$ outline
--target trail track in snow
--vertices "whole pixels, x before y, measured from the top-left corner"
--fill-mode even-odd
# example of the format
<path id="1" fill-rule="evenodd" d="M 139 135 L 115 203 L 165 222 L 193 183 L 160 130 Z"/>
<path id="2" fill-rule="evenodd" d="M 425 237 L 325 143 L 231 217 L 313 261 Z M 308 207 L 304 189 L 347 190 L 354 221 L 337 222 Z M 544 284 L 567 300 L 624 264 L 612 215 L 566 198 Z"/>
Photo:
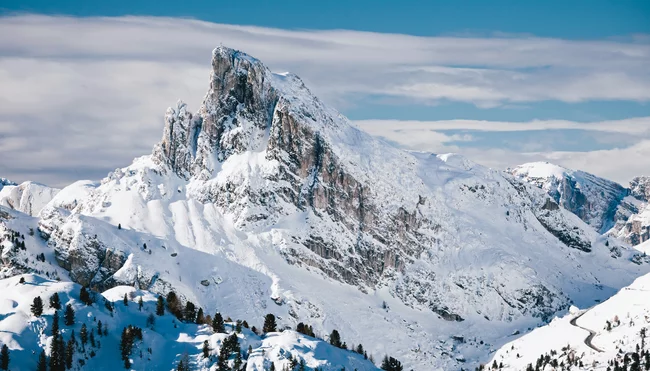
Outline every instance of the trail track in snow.
<path id="1" fill-rule="evenodd" d="M 585 345 L 594 350 L 602 353 L 603 351 L 596 347 L 592 344 L 592 341 L 596 334 L 596 332 L 587 328 L 577 325 L 576 321 L 590 310 L 588 310 L 573 318 L 570 322 L 571 325 L 579 328 L 589 332 L 589 334 L 584 340 Z"/>

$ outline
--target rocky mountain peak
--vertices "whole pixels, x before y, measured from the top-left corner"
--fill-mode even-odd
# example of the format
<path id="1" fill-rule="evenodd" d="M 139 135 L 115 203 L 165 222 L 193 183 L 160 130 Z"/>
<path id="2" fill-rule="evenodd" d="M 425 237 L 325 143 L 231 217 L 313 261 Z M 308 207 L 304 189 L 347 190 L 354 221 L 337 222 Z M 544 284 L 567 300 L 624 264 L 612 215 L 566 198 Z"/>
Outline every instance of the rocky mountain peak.
<path id="1" fill-rule="evenodd" d="M 277 91 L 271 84 L 273 75 L 260 61 L 240 51 L 221 46 L 213 50 L 212 67 L 209 89 L 197 113 L 192 115 L 184 103 L 179 102 L 176 108 L 169 108 L 165 117 L 165 126 L 162 141 L 154 151 L 155 157 L 170 166 L 176 174 L 186 179 L 206 171 L 212 173 L 217 162 L 222 162 L 232 154 L 263 147 L 262 141 L 267 130 L 270 126 L 274 108 L 278 99 Z"/>
<path id="2" fill-rule="evenodd" d="M 633 178 L 630 182 L 631 195 L 642 201 L 646 202 L 650 202 L 650 176 L 641 176 Z"/>

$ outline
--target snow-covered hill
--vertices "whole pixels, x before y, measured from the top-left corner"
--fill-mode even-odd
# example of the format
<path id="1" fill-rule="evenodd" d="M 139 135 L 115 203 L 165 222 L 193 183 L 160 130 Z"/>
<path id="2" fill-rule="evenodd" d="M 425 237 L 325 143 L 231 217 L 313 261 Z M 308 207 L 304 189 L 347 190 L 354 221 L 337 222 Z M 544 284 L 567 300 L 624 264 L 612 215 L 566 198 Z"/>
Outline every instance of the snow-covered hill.
<path id="1" fill-rule="evenodd" d="M 644 275 L 605 302 L 589 308 L 573 309 L 571 313 L 553 320 L 549 325 L 539 328 L 524 336 L 505 345 L 498 351 L 488 366 L 492 366 L 494 361 L 503 365 L 503 370 L 525 370 L 530 363 L 534 370 L 540 358 L 544 359 L 549 355 L 547 361 L 541 361 L 542 365 L 539 369 L 552 370 L 551 364 L 562 364 L 566 366 L 573 360 L 572 370 L 601 370 L 614 369 L 613 361 L 621 365 L 625 363 L 630 367 L 636 358 L 635 353 L 640 354 L 639 369 L 648 369 L 645 365 L 650 363 L 644 354 L 650 348 L 644 335 L 650 326 L 650 302 L 646 293 L 650 290 L 650 275 Z M 544 367 L 544 362 L 549 364 Z"/>
<path id="2" fill-rule="evenodd" d="M 5 179 L 0 179 L 0 205 L 14 209 L 33 216 L 37 216 L 41 209 L 52 200 L 52 198 L 61 190 L 29 181 L 18 185 L 10 182 Z"/>
<path id="3" fill-rule="evenodd" d="M 468 368 L 484 359 L 514 332 L 522 333 L 564 311 L 572 304 L 586 307 L 605 299 L 650 269 L 642 255 L 628 246 L 598 234 L 575 215 L 562 208 L 542 190 L 517 177 L 480 166 L 460 156 L 401 151 L 351 126 L 347 119 L 315 98 L 298 77 L 287 73 L 273 74 L 259 61 L 243 53 L 220 46 L 213 53 L 210 87 L 196 115 L 182 101 L 166 112 L 163 137 L 150 156 L 139 157 L 131 165 L 114 171 L 99 184 L 82 180 L 63 189 L 33 218 L 5 209 L 4 228 L 26 235 L 26 250 L 19 249 L 6 238 L 3 253 L 14 271 L 46 270 L 20 255 L 48 251 L 46 262 L 56 261 L 70 280 L 102 292 L 123 284 L 163 295 L 171 291 L 205 308 L 217 308 L 235 318 L 260 318 L 273 312 L 282 326 L 295 327 L 299 321 L 311 324 L 317 333 L 328 334 L 336 328 L 348 343 L 361 344 L 378 358 L 389 353 L 402 361 L 407 369 L 426 370 Z"/>
<path id="4" fill-rule="evenodd" d="M 224 333 L 215 333 L 210 325 L 181 322 L 167 312 L 163 315 L 155 315 L 157 297 L 150 292 L 137 290 L 132 287 L 118 286 L 95 296 L 95 303 L 89 306 L 79 300 L 81 286 L 68 282 L 57 282 L 33 275 L 21 275 L 0 280 L 0 343 L 7 345 L 10 350 L 10 370 L 35 370 L 39 355 L 43 349 L 48 357 L 52 357 L 52 325 L 55 309 L 49 306 L 49 298 L 56 293 L 60 297 L 61 307 L 59 314 L 60 337 L 67 344 L 73 336 L 78 341 L 74 345 L 73 370 L 115 370 L 124 369 L 120 351 L 120 342 L 123 329 L 130 325 L 142 329 L 142 340 L 136 340 L 129 357 L 131 368 L 135 370 L 168 370 L 174 368 L 183 358 L 188 359 L 192 370 L 216 370 L 217 359 L 226 338 L 235 334 L 241 351 L 242 370 L 251 371 L 268 370 L 273 362 L 276 370 L 282 370 L 294 360 L 310 370 L 317 368 L 324 371 L 339 371 L 343 367 L 348 370 L 378 370 L 373 364 L 362 355 L 335 347 L 321 340 L 303 335 L 291 330 L 269 333 L 262 337 L 248 328 L 242 327 L 240 333 L 236 333 L 236 323 L 226 321 Z M 30 307 L 37 296 L 44 301 L 43 315 L 37 317 L 32 314 Z M 75 323 L 67 326 L 64 321 L 65 308 L 69 303 L 75 311 Z M 253 318 L 246 321 L 261 328 L 263 318 Z M 232 367 L 236 357 L 236 350 L 229 358 L 228 364 Z M 207 359 L 203 354 L 203 346 L 206 341 L 209 347 Z M 87 330 L 86 343 L 82 334 L 83 324 Z M 111 304 L 112 309 L 107 309 L 106 300 Z M 138 304 L 142 299 L 142 309 Z M 124 296 L 128 305 L 124 305 Z"/>

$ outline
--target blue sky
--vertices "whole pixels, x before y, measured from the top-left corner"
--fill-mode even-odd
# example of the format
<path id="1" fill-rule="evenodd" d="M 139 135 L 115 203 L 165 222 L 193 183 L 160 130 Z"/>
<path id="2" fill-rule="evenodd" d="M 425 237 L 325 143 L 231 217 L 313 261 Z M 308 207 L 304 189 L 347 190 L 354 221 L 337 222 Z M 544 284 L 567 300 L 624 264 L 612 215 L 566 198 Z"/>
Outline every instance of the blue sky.
<path id="1" fill-rule="evenodd" d="M 371 133 L 405 148 L 438 152 L 459 152 L 488 166 L 503 168 L 527 161 L 546 160 L 592 172 L 625 183 L 631 176 L 650 173 L 650 163 L 635 160 L 650 154 L 650 105 L 650 1 L 389 1 L 242 1 L 111 1 L 107 2 L 6 0 L 0 6 L 0 156 L 12 160 L 0 163 L 0 175 L 18 180 L 33 179 L 60 185 L 78 178 L 100 178 L 107 170 L 126 165 L 132 157 L 148 153 L 160 136 L 162 113 L 179 98 L 186 100 L 192 109 L 197 109 L 206 86 L 210 50 L 221 43 L 248 52 L 264 61 L 272 70 L 296 72 L 317 95 Z M 636 157 L 623 168 L 609 159 L 623 156 Z M 119 128 L 110 139 L 100 130 L 109 125 Z M 56 146 L 56 135 L 65 146 Z"/>
<path id="2" fill-rule="evenodd" d="M 154 0 L 140 1 L 118 0 L 106 1 L 60 0 L 56 1 L 38 0 L 5 0 L 0 7 L 9 12 L 14 11 L 82 16 L 110 16 L 133 15 L 176 16 L 190 17 L 211 22 L 295 29 L 343 29 L 407 34 L 425 36 L 465 33 L 490 33 L 494 32 L 534 34 L 538 36 L 577 39 L 596 39 L 640 33 L 650 33 L 650 2 L 643 0 L 574 0 L 570 1 L 552 0 L 541 1 L 493 0 L 424 1 L 404 0 L 398 1 L 370 0 L 344 1 L 340 0 L 316 1 L 292 0 L 277 1 L 259 0 L 237 1 L 186 1 Z"/>

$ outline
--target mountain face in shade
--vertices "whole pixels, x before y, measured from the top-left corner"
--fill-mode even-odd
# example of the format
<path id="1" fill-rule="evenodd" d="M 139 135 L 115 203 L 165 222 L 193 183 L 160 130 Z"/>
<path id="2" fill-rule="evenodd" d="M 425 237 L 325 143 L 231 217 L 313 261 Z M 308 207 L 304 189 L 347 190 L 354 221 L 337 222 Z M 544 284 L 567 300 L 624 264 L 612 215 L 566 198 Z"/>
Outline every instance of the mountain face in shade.
<path id="1" fill-rule="evenodd" d="M 163 295 L 172 291 L 204 308 L 217 308 L 234 318 L 261 320 L 266 313 L 275 313 L 281 326 L 295 327 L 298 322 L 313 324 L 315 332 L 328 335 L 335 328 L 350 345 L 362 343 L 370 353 L 395 355 L 409 370 L 456 369 L 483 361 L 492 348 L 514 331 L 524 331 L 565 311 L 573 303 L 586 305 L 606 298 L 648 269 L 641 256 L 624 244 L 606 239 L 570 212 L 559 206 L 562 202 L 516 174 L 488 169 L 455 154 L 440 155 L 399 150 L 354 127 L 346 118 L 314 96 L 298 77 L 288 73 L 274 74 L 259 61 L 239 51 L 221 47 L 214 50 L 208 93 L 195 113 L 183 101 L 166 111 L 163 136 L 151 154 L 111 173 L 99 184 L 82 180 L 59 191 L 33 219 L 9 215 L 5 224 L 16 229 L 37 229 L 58 263 L 70 280 L 103 291 L 123 284 Z M 604 228 L 609 202 L 588 207 L 585 215 Z M 7 260 L 17 264 L 29 250 Z M 612 200 L 619 188 L 610 187 Z M 390 333 L 394 342 L 382 341 Z"/>
<path id="2" fill-rule="evenodd" d="M 636 177 L 631 182 L 628 189 L 616 183 L 585 172 L 572 170 L 545 162 L 523 164 L 508 171 L 515 176 L 542 189 L 548 194 L 560 205 L 573 213 L 601 233 L 615 237 L 632 245 L 637 245 L 650 239 L 650 211 L 648 204 L 650 193 L 650 177 Z"/>

